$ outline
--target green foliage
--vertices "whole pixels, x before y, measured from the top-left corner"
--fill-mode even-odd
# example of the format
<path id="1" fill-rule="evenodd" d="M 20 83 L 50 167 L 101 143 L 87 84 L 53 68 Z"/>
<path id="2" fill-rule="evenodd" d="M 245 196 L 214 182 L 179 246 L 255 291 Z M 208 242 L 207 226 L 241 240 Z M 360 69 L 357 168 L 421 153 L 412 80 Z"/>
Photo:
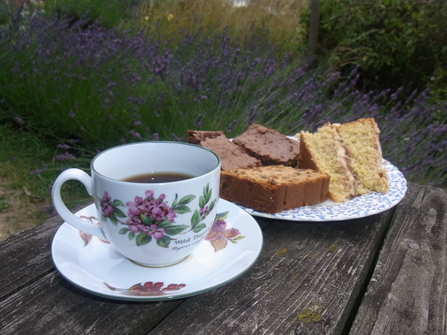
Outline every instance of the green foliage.
<path id="1" fill-rule="evenodd" d="M 12 187 L 25 187 L 30 196 L 34 199 L 42 201 L 42 206 L 50 204 L 49 194 L 52 184 L 60 172 L 70 167 L 76 167 L 89 172 L 89 164 L 92 153 L 89 153 L 88 159 L 80 158 L 75 160 L 63 161 L 58 161 L 56 158 L 62 151 L 50 143 L 37 132 L 25 131 L 19 127 L 8 124 L 0 124 L 0 165 L 1 177 L 13 181 Z M 77 205 L 90 199 L 83 185 L 75 181 L 69 181 L 63 185 L 64 200 L 70 206 Z"/>
<path id="2" fill-rule="evenodd" d="M 136 13 L 137 22 L 150 34 L 161 34 L 165 39 L 177 37 L 179 31 L 186 31 L 191 33 L 200 32 L 211 35 L 224 32 L 230 34 L 242 47 L 247 40 L 262 38 L 268 40 L 271 45 L 271 50 L 276 49 L 285 52 L 296 54 L 300 49 L 299 33 L 302 28 L 299 18 L 301 10 L 308 5 L 308 0 L 251 0 L 240 6 L 233 6 L 234 0 L 143 0 L 137 8 Z"/>
<path id="3" fill-rule="evenodd" d="M 54 0 L 45 0 L 43 3 L 43 10 L 50 16 L 56 13 L 59 14 L 68 15 L 76 19 L 81 17 L 86 16 L 92 21 L 98 21 L 105 27 L 109 27 L 109 28 L 118 26 L 131 18 L 133 7 L 140 1 L 134 0 Z"/>
<path id="4" fill-rule="evenodd" d="M 355 65 L 360 65 L 360 69 L 365 79 L 376 84 L 381 88 L 387 87 L 396 88 L 402 86 L 413 89 L 425 88 L 429 83 L 433 89 L 445 94 L 444 84 L 447 66 L 447 3 L 443 1 L 403 0 L 322 0 L 320 6 L 319 47 L 319 56 L 324 55 L 331 66 L 335 68 L 349 70 Z M 305 24 L 309 25 L 309 11 L 303 11 L 301 21 Z"/>

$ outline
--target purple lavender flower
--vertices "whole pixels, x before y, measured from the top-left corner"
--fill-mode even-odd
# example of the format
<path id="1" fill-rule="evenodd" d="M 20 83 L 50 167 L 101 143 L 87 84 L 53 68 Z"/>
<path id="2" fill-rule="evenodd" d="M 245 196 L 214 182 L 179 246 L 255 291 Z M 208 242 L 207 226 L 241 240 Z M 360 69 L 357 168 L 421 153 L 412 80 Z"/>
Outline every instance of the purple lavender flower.
<path id="1" fill-rule="evenodd" d="M 63 154 L 56 155 L 55 159 L 59 161 L 73 160 L 77 158 L 73 155 L 67 152 L 66 152 Z"/>

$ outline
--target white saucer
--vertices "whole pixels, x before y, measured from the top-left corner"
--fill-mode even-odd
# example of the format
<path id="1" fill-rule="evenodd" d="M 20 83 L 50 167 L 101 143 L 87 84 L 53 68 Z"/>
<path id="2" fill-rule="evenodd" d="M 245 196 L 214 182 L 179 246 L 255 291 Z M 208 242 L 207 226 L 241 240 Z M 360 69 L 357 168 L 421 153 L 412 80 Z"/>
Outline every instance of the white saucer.
<path id="1" fill-rule="evenodd" d="M 200 246 L 187 259 L 176 265 L 164 268 L 148 268 L 137 265 L 121 255 L 113 246 L 96 238 L 85 234 L 65 223 L 59 228 L 54 237 L 51 250 L 54 264 L 64 278 L 79 288 L 96 295 L 117 300 L 142 301 L 155 301 L 187 297 L 220 287 L 240 276 L 252 266 L 257 259 L 261 251 L 263 243 L 262 232 L 254 218 L 237 206 L 220 198 L 218 205 L 218 218 L 226 224 L 221 223 L 221 227 L 225 229 L 216 236 L 222 244 L 214 242 L 215 249 L 210 240 L 204 240 Z M 97 214 L 93 204 L 75 213 L 95 223 Z"/>

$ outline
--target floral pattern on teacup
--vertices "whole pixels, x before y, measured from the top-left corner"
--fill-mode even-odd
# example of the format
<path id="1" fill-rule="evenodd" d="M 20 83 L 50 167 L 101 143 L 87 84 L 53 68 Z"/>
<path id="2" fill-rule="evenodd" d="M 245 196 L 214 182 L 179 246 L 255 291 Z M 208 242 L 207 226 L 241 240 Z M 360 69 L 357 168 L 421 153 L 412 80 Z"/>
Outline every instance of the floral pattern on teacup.
<path id="1" fill-rule="evenodd" d="M 195 209 L 191 217 L 191 225 L 175 225 L 175 219 L 180 215 L 193 212 L 188 205 L 197 197 L 194 195 L 187 195 L 179 199 L 178 193 L 169 207 L 165 194 L 155 195 L 154 191 L 148 189 L 145 193 L 145 197 L 136 196 L 133 202 L 126 202 L 126 205 L 119 199 L 113 199 L 105 191 L 100 203 L 103 219 L 109 219 L 116 227 L 119 224 L 126 226 L 120 229 L 118 233 L 128 236 L 129 240 L 135 240 L 137 246 L 146 245 L 155 239 L 157 246 L 168 248 L 172 240 L 175 240 L 174 236 L 192 231 L 197 233 L 206 228 L 206 225 L 202 222 L 214 208 L 216 200 L 211 201 L 212 191 L 207 184 L 203 189 L 203 193 L 199 198 L 199 209 Z M 127 214 L 126 214 L 118 207 L 127 207 Z"/>

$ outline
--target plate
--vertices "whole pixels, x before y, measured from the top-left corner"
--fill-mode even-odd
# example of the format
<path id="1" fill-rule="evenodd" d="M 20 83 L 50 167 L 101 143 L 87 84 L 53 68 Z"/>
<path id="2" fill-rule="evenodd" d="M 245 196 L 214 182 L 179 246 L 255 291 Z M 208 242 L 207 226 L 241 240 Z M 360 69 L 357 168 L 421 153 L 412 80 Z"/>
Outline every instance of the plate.
<path id="1" fill-rule="evenodd" d="M 119 300 L 138 301 L 156 301 L 181 298 L 199 294 L 226 284 L 240 276 L 250 268 L 256 261 L 261 251 L 263 243 L 263 236 L 258 224 L 253 217 L 237 206 L 225 200 L 220 199 L 214 228 L 218 225 L 220 229 L 212 236 L 213 228 L 208 236 L 194 252 L 179 264 L 163 268 L 150 268 L 139 266 L 124 257 L 110 244 L 90 235 L 81 232 L 65 222 L 59 228 L 54 237 L 51 250 L 54 263 L 57 269 L 65 279 L 84 291 L 103 297 Z M 97 224 L 97 212 L 93 204 L 76 213 L 76 215 L 89 221 L 93 224 Z"/>
<path id="2" fill-rule="evenodd" d="M 407 181 L 399 169 L 384 159 L 383 165 L 387 172 L 389 187 L 389 191 L 385 194 L 374 192 L 360 196 L 355 197 L 342 203 L 338 203 L 328 200 L 315 205 L 286 210 L 274 214 L 270 214 L 242 206 L 239 206 L 248 213 L 254 216 L 276 219 L 296 221 L 312 221 L 321 222 L 347 220 L 360 218 L 380 213 L 393 207 L 400 202 L 405 195 L 407 188 Z"/>

